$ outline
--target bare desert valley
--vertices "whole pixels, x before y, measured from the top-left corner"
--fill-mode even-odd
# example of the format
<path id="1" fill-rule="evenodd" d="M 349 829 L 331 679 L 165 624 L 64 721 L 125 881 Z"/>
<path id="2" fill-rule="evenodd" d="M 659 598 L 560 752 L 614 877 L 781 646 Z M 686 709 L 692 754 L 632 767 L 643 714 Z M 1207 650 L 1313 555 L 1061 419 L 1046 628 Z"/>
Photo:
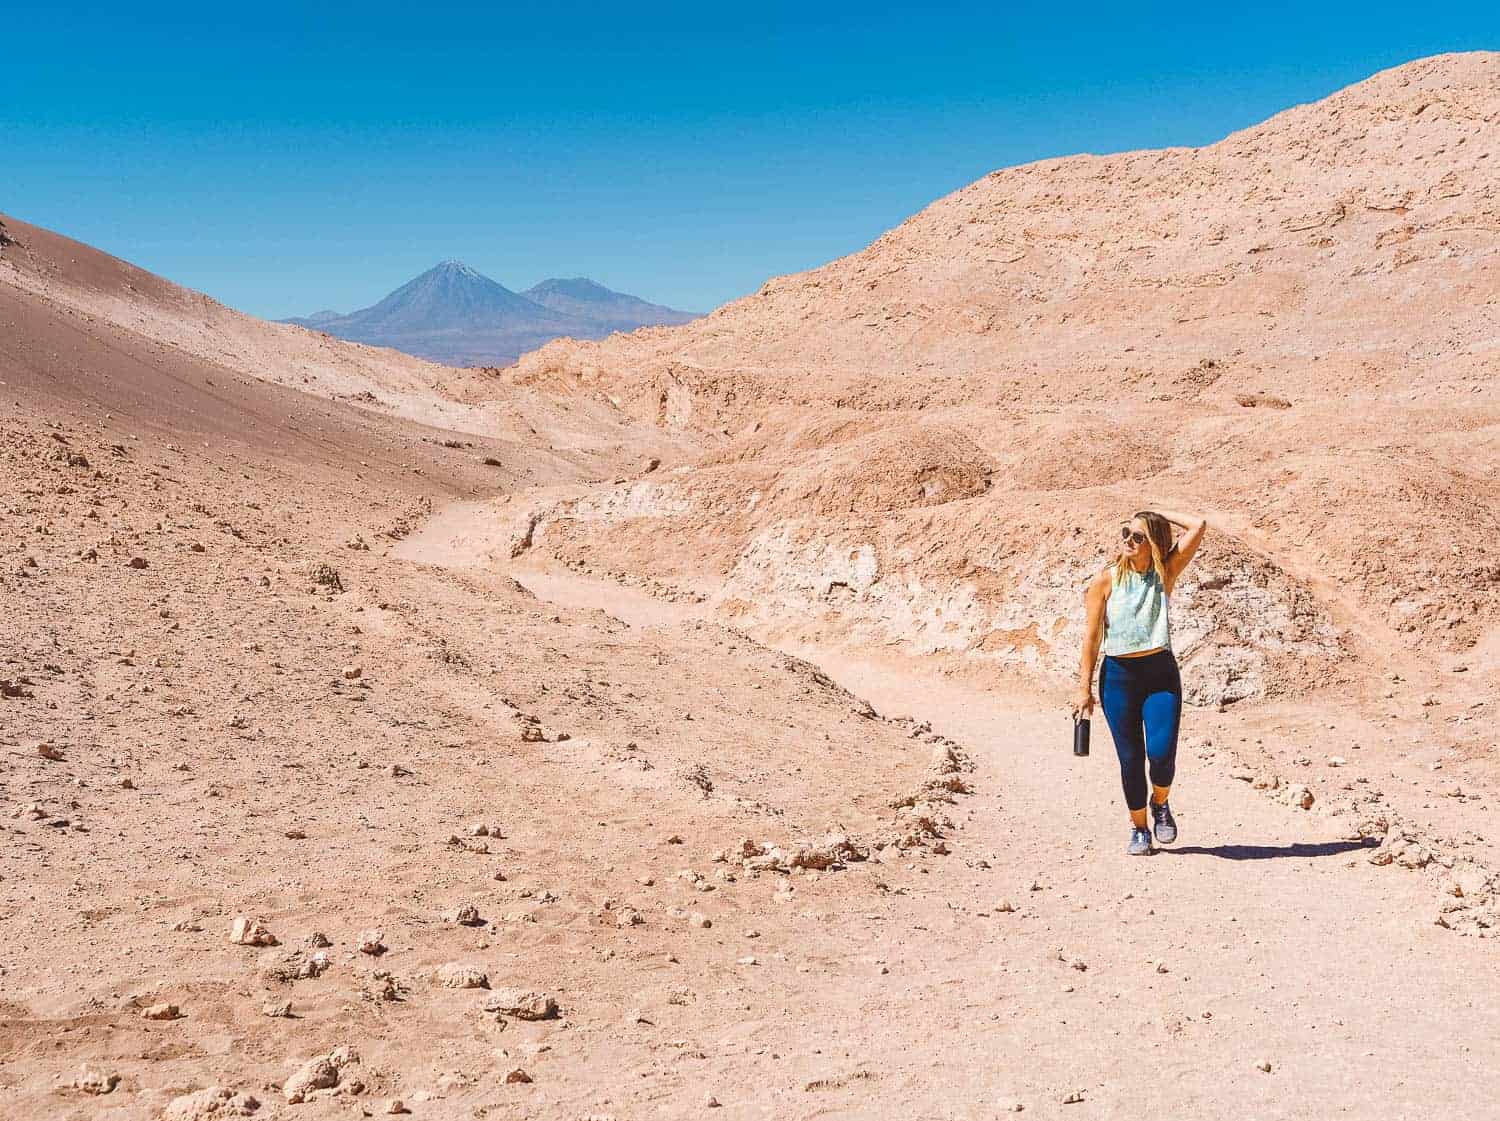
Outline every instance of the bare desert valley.
<path id="1" fill-rule="evenodd" d="M 1500 53 L 1418 59 L 1205 147 L 1070 157 L 1001 170 L 935 202 L 864 249 L 680 325 L 547 344 L 510 366 L 455 368 L 243 314 L 17 216 L 0 218 L 0 1117 L 20 1119 L 757 1119 L 1500 1118 L 1500 246 Z M 1069 750 L 1086 581 L 1114 553 L 1121 518 L 1156 505 L 1204 514 L 1210 532 L 1172 601 L 1187 705 L 1174 803 L 1182 839 L 1145 861 L 1126 858 L 1118 771 L 1101 720 L 1090 758 Z"/>

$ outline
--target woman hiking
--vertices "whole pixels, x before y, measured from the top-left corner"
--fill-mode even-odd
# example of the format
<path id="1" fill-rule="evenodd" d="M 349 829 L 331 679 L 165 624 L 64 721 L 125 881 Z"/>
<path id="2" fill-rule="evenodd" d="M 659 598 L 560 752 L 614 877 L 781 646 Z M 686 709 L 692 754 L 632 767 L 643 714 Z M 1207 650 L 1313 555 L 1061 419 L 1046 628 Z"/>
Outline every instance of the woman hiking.
<path id="1" fill-rule="evenodd" d="M 1121 529 L 1121 554 L 1091 578 L 1086 593 L 1086 620 L 1081 659 L 1081 681 L 1073 712 L 1074 719 L 1089 717 L 1096 702 L 1092 688 L 1096 660 L 1101 647 L 1104 655 L 1098 691 L 1119 758 L 1124 798 L 1133 825 L 1126 853 L 1147 856 L 1153 851 L 1151 830 L 1147 827 L 1147 770 L 1150 778 L 1149 806 L 1157 842 L 1166 844 L 1176 840 L 1177 828 L 1168 803 L 1174 772 L 1182 699 L 1179 668 L 1170 645 L 1168 603 L 1173 587 L 1199 547 L 1207 527 L 1206 520 L 1164 511 L 1140 510 Z M 1184 531 L 1174 544 L 1172 525 Z"/>

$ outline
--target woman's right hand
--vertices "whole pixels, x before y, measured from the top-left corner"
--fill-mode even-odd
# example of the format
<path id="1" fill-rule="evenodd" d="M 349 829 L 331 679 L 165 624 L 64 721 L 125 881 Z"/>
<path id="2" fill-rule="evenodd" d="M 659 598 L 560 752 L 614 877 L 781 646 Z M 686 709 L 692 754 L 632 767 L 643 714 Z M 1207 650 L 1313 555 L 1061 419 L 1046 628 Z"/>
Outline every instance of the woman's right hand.
<path id="1" fill-rule="evenodd" d="M 1081 687 L 1076 696 L 1072 709 L 1073 719 L 1077 720 L 1091 717 L 1096 701 L 1091 689 Z"/>

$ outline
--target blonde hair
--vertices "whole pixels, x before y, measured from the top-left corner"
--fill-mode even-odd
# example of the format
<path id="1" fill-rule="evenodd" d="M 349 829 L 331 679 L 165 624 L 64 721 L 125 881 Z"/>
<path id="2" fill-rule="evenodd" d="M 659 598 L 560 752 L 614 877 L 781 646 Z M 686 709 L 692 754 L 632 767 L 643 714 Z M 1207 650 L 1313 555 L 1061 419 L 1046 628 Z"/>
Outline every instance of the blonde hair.
<path id="1" fill-rule="evenodd" d="M 1151 567 L 1165 589 L 1166 561 L 1175 549 L 1170 522 L 1159 513 L 1149 510 L 1139 510 L 1132 515 L 1132 520 L 1141 519 L 1147 524 L 1147 536 L 1152 556 Z M 1118 585 L 1134 570 L 1130 565 L 1128 556 L 1123 550 L 1113 561 L 1113 584 Z"/>

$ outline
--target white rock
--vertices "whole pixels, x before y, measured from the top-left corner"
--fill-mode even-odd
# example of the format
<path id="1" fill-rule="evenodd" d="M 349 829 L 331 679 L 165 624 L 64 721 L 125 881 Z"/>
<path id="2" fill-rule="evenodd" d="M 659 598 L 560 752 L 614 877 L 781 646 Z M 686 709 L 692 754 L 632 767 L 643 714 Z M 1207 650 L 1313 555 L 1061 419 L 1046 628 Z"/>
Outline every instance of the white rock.
<path id="1" fill-rule="evenodd" d="M 456 962 L 451 962 L 439 967 L 435 974 L 435 980 L 442 987 L 461 989 L 487 989 L 489 985 L 487 973 L 476 967 Z"/>
<path id="2" fill-rule="evenodd" d="M 115 1073 L 106 1073 L 90 1068 L 84 1068 L 73 1082 L 73 1087 L 85 1093 L 96 1096 L 107 1094 L 113 1091 L 120 1081 L 120 1076 Z"/>
<path id="3" fill-rule="evenodd" d="M 1458 889 L 1453 893 L 1464 898 L 1475 899 L 1481 898 L 1488 892 L 1489 876 L 1485 869 L 1475 864 L 1465 863 L 1456 866 L 1453 872 L 1453 886 Z"/>
<path id="4" fill-rule="evenodd" d="M 230 933 L 230 940 L 233 944 L 261 947 L 278 945 L 278 940 L 266 927 L 260 919 L 240 914 L 233 920 Z"/>
<path id="5" fill-rule="evenodd" d="M 1288 788 L 1283 797 L 1289 804 L 1302 809 L 1309 809 L 1315 804 L 1315 798 L 1310 789 L 1302 785 L 1295 785 Z"/>
<path id="6" fill-rule="evenodd" d="M 307 1062 L 285 1081 L 283 1091 L 288 1103 L 295 1104 L 303 1102 L 312 1091 L 336 1086 L 339 1078 L 339 1068 L 333 1064 L 327 1056 L 319 1056 Z"/>
<path id="7" fill-rule="evenodd" d="M 356 944 L 358 951 L 373 956 L 377 956 L 385 952 L 387 948 L 383 942 L 383 932 L 377 929 L 371 929 L 360 932 L 357 939 Z"/>
<path id="8" fill-rule="evenodd" d="M 326 1055 L 310 1059 L 284 1083 L 283 1090 L 288 1102 L 294 1104 L 305 1101 L 308 1094 L 315 1090 L 330 1088 L 337 1085 L 343 1069 L 360 1061 L 358 1053 L 349 1045 L 341 1045 Z"/>
<path id="9" fill-rule="evenodd" d="M 245 1093 L 238 1093 L 228 1087 L 209 1087 L 173 1099 L 166 1107 L 161 1115 L 162 1121 L 216 1121 L 223 1118 L 252 1116 L 260 1107 L 260 1102 L 254 1097 Z"/>

